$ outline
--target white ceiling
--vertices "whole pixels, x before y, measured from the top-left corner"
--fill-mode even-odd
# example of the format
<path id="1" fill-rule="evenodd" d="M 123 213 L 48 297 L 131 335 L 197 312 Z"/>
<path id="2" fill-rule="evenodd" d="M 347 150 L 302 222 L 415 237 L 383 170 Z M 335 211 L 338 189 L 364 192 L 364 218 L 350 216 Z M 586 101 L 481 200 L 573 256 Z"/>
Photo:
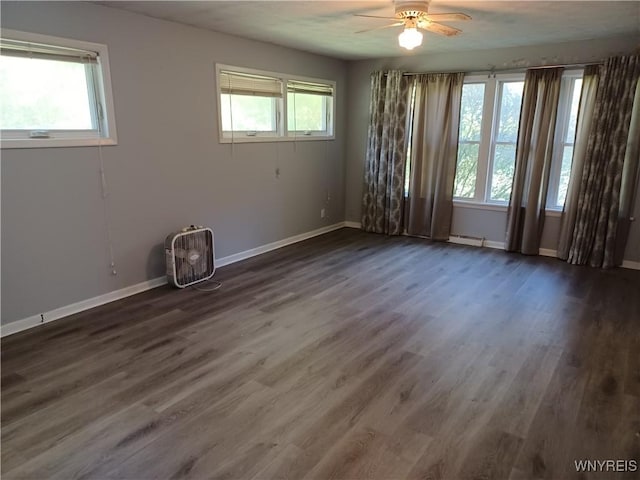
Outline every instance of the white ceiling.
<path id="1" fill-rule="evenodd" d="M 411 54 L 397 45 L 397 37 L 401 27 L 355 34 L 356 31 L 385 25 L 385 20 L 356 17 L 352 14 L 393 16 L 394 6 L 392 0 L 346 1 L 264 1 L 118 1 L 96 2 L 154 17 L 343 59 L 377 58 Z M 429 9 L 430 13 L 463 11 L 472 17 L 472 21 L 449 24 L 463 30 L 463 34 L 448 38 L 426 32 L 423 45 L 415 50 L 414 54 L 462 51 L 544 44 L 628 35 L 636 40 L 640 32 L 640 1 L 492 1 L 447 1 L 433 0 Z"/>

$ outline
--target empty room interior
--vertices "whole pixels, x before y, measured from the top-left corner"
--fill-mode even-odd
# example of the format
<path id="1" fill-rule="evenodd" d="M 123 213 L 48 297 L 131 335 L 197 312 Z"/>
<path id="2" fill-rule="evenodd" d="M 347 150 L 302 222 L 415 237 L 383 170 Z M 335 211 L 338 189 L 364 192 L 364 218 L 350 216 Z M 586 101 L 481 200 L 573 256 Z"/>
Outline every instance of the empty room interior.
<path id="1" fill-rule="evenodd" d="M 1 475 L 7 479 L 343 479 L 418 479 L 640 479 L 640 2 L 636 1 L 56 1 L 0 1 L 1 308 Z"/>

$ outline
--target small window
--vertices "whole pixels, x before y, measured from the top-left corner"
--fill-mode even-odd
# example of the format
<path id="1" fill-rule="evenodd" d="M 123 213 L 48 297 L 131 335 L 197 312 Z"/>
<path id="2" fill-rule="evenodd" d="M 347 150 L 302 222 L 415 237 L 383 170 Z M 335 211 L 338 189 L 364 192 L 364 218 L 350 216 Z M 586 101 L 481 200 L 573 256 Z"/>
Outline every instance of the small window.
<path id="1" fill-rule="evenodd" d="M 287 86 L 287 119 L 288 131 L 295 134 L 328 136 L 332 135 L 333 93 L 333 86 L 328 84 L 319 84 L 296 81 L 288 81 Z"/>
<path id="2" fill-rule="evenodd" d="M 335 83 L 243 68 L 218 65 L 217 70 L 219 97 L 220 142 L 224 142 L 281 141 L 312 139 L 332 139 L 334 134 L 334 103 Z"/>
<path id="3" fill-rule="evenodd" d="M 20 32 L 4 30 L 0 42 L 1 49 L 0 64 L 0 128 L 3 148 L 19 148 L 92 145 L 101 144 L 107 145 L 116 143 L 116 136 L 110 87 L 107 46 Z"/>
<path id="4" fill-rule="evenodd" d="M 219 75 L 220 93 L 220 105 L 223 137 L 231 138 L 235 135 L 252 137 L 259 136 L 275 136 L 279 134 L 278 121 L 283 95 L 282 81 L 277 78 L 226 71 L 221 71 Z"/>

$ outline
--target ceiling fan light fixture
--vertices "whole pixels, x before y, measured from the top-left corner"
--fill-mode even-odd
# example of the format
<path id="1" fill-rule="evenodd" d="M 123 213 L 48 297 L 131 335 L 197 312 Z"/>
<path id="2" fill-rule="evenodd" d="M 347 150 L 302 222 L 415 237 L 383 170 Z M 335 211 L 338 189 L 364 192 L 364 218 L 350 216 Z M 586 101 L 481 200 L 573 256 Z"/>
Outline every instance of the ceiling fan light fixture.
<path id="1" fill-rule="evenodd" d="M 402 47 L 408 50 L 412 50 L 416 47 L 421 45 L 423 38 L 423 34 L 414 27 L 407 27 L 400 34 L 398 38 L 399 44 Z"/>

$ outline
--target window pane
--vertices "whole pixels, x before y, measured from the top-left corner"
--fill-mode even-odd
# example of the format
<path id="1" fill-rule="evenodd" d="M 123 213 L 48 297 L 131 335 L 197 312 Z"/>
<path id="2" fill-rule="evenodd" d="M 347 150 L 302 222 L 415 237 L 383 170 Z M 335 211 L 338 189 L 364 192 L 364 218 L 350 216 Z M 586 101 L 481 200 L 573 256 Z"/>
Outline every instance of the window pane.
<path id="1" fill-rule="evenodd" d="M 479 143 L 463 143 L 458 146 L 458 153 L 455 180 L 454 189 L 454 197 L 465 198 L 475 198 L 475 189 L 478 163 Z"/>
<path id="2" fill-rule="evenodd" d="M 573 89 L 573 93 L 571 101 L 570 115 L 569 117 L 567 133 L 565 141 L 567 143 L 574 143 L 576 128 L 578 113 L 579 103 L 581 94 L 582 82 L 581 78 L 574 81 Z"/>
<path id="3" fill-rule="evenodd" d="M 518 82 L 506 82 L 502 84 L 502 90 L 500 108 L 500 114 L 498 130 L 497 141 L 504 142 L 516 142 L 517 137 L 524 81 Z"/>
<path id="4" fill-rule="evenodd" d="M 479 84 L 467 84 L 463 85 L 460 119 L 459 140 L 464 141 L 479 141 L 481 134 L 481 126 L 483 109 L 485 85 L 481 83 Z"/>
<path id="5" fill-rule="evenodd" d="M 490 197 L 491 201 L 497 201 L 508 202 L 510 197 L 511 190 L 514 171 L 515 155 L 516 148 L 515 144 L 499 144 L 495 146 L 495 152 L 492 170 Z"/>
<path id="6" fill-rule="evenodd" d="M 84 64 L 71 62 L 4 56 L 0 56 L 0 129 L 45 130 L 93 130 L 88 84 Z"/>
<path id="7" fill-rule="evenodd" d="M 295 93 L 289 92 L 287 97 L 288 123 L 288 131 L 327 131 L 326 112 L 325 105 L 331 101 L 331 98 L 321 95 L 311 94 Z"/>
<path id="8" fill-rule="evenodd" d="M 563 206 L 564 204 L 568 187 L 571 168 L 573 151 L 573 145 L 568 145 L 564 147 L 563 152 L 559 183 L 557 199 L 556 200 L 556 206 Z"/>
<path id="9" fill-rule="evenodd" d="M 240 95 L 221 94 L 221 101 L 220 105 L 221 109 L 223 131 L 241 131 L 272 132 L 276 131 L 276 116 L 275 99 L 271 97 L 267 97 Z"/>

